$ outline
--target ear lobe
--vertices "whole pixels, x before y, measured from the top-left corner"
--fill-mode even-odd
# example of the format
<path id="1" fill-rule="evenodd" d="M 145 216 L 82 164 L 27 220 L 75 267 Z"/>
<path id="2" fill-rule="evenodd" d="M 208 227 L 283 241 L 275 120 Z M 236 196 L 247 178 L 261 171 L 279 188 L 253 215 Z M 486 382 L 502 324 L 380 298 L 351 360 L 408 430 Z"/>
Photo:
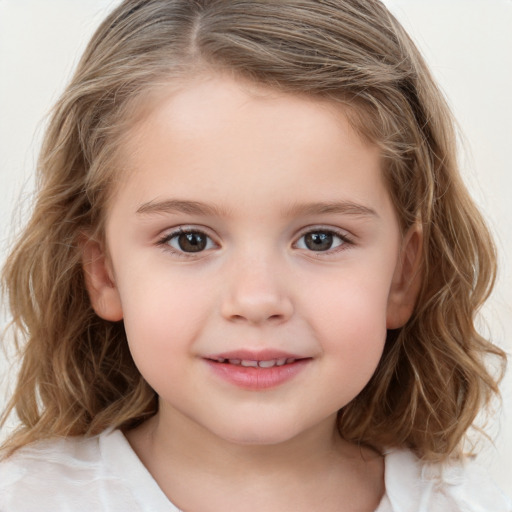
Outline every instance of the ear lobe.
<path id="1" fill-rule="evenodd" d="M 422 277 L 421 270 L 423 235 L 421 226 L 418 222 L 410 228 L 404 238 L 399 258 L 392 281 L 390 292 L 388 297 L 387 314 L 387 329 L 396 329 L 402 327 L 409 319 L 412 315 L 421 286 Z"/>
<path id="2" fill-rule="evenodd" d="M 112 278 L 112 274 L 109 261 L 101 244 L 89 237 L 83 239 L 82 248 L 82 263 L 85 279 L 85 283 L 93 309 L 103 319 L 114 322 L 122 320 L 123 316 L 122 308 L 119 293 Z"/>

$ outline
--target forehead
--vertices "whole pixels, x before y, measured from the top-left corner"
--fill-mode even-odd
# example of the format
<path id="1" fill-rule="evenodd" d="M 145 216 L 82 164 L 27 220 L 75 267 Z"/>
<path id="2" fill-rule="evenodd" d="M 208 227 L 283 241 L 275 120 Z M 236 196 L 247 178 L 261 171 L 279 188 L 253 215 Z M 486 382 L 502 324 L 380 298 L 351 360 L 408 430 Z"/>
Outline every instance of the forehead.
<path id="1" fill-rule="evenodd" d="M 192 185 L 197 193 L 217 194 L 219 200 L 228 200 L 230 194 L 267 188 L 281 194 L 286 190 L 290 200 L 302 201 L 314 188 L 322 191 L 320 200 L 337 200 L 346 188 L 360 202 L 365 200 L 373 188 L 377 198 L 384 187 L 381 169 L 379 148 L 363 140 L 352 127 L 342 107 L 330 101 L 286 93 L 216 74 L 191 81 L 180 86 L 161 87 L 145 104 L 144 112 L 132 125 L 121 147 L 121 165 L 124 169 L 123 184 L 131 183 L 132 192 L 141 201 L 151 195 L 159 195 L 164 184 L 165 192 L 174 195 L 188 195 Z M 290 187 L 303 182 L 307 187 Z"/>

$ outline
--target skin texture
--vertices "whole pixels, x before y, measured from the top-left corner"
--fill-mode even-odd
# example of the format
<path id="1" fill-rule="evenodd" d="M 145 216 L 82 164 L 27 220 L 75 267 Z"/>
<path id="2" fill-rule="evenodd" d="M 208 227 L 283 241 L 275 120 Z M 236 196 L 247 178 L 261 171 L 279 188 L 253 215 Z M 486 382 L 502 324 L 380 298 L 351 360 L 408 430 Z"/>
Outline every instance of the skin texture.
<path id="1" fill-rule="evenodd" d="M 158 414 L 126 437 L 169 498 L 185 510 L 317 510 L 341 510 L 374 510 L 383 494 L 383 464 L 380 455 L 345 443 L 335 431 L 336 412 L 358 395 L 371 377 L 382 354 L 387 328 L 401 327 L 412 314 L 421 235 L 417 229 L 401 234 L 392 202 L 383 182 L 378 149 L 358 139 L 339 106 L 317 100 L 294 96 L 217 75 L 194 80 L 181 89 L 163 91 L 132 129 L 123 150 L 125 175 L 110 204 L 106 224 L 106 248 L 91 239 L 83 249 L 88 288 L 94 308 L 101 317 L 114 321 L 123 319 L 132 356 L 141 373 L 160 396 Z M 279 385 L 263 389 L 245 389 L 212 372 L 212 356 L 239 350 L 255 353 L 271 349 L 305 359 L 299 370 Z M 207 236 L 204 250 L 186 253 L 180 245 L 179 229 Z M 328 235 L 327 250 L 310 250 L 305 234 Z"/>

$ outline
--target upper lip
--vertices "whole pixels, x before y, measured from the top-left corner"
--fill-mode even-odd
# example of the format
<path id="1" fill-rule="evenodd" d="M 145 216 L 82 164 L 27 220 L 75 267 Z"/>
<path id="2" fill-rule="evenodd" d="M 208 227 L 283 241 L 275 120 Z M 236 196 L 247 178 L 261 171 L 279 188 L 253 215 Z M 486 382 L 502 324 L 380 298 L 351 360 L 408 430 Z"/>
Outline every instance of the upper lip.
<path id="1" fill-rule="evenodd" d="M 280 359 L 303 359 L 306 357 L 281 350 L 267 349 L 259 350 L 239 349 L 241 350 L 236 350 L 214 354 L 208 356 L 205 358 L 217 361 L 222 360 L 236 360 L 259 361 L 268 361 Z"/>

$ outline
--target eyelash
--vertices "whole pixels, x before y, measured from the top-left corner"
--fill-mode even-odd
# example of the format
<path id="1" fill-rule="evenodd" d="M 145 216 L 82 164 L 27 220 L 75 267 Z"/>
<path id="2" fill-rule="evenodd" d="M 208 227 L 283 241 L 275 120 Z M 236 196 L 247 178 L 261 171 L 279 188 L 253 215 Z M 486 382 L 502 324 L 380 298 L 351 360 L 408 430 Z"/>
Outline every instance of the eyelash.
<path id="1" fill-rule="evenodd" d="M 209 241 L 216 246 L 217 244 L 213 242 L 212 237 L 208 235 L 205 231 L 199 228 L 180 228 L 165 235 L 157 241 L 157 245 L 161 247 L 165 250 L 170 252 L 180 257 L 190 257 L 195 254 L 200 254 L 207 250 L 206 248 L 202 250 L 196 252 L 192 251 L 187 252 L 173 247 L 169 244 L 172 240 L 182 235 L 193 234 L 199 235 L 203 235 L 207 240 L 207 245 Z"/>
<path id="2" fill-rule="evenodd" d="M 336 247 L 328 249 L 324 251 L 315 251 L 311 249 L 306 251 L 317 257 L 326 257 L 348 249 L 355 244 L 353 238 L 346 233 L 332 228 L 320 227 L 322 226 L 316 227 L 308 228 L 302 232 L 300 236 L 294 244 L 296 247 L 300 240 L 301 240 L 308 235 L 319 234 L 329 235 L 337 238 L 341 241 Z"/>
<path id="3" fill-rule="evenodd" d="M 316 251 L 312 249 L 304 248 L 299 248 L 305 250 L 318 257 L 331 255 L 347 249 L 355 243 L 351 236 L 346 233 L 331 228 L 315 227 L 303 231 L 293 246 L 296 247 L 302 239 L 308 235 L 318 234 L 329 235 L 337 238 L 341 241 L 336 247 L 328 249 L 324 251 Z M 217 247 L 217 245 L 212 239 L 204 230 L 197 228 L 180 228 L 165 235 L 157 241 L 157 245 L 174 254 L 180 257 L 190 257 L 196 254 L 200 254 L 212 248 L 207 246 L 203 249 L 196 251 L 186 251 L 175 248 L 170 245 L 171 241 L 182 235 L 192 234 L 197 235 L 202 235 L 207 239 L 206 244 L 210 243 Z"/>

